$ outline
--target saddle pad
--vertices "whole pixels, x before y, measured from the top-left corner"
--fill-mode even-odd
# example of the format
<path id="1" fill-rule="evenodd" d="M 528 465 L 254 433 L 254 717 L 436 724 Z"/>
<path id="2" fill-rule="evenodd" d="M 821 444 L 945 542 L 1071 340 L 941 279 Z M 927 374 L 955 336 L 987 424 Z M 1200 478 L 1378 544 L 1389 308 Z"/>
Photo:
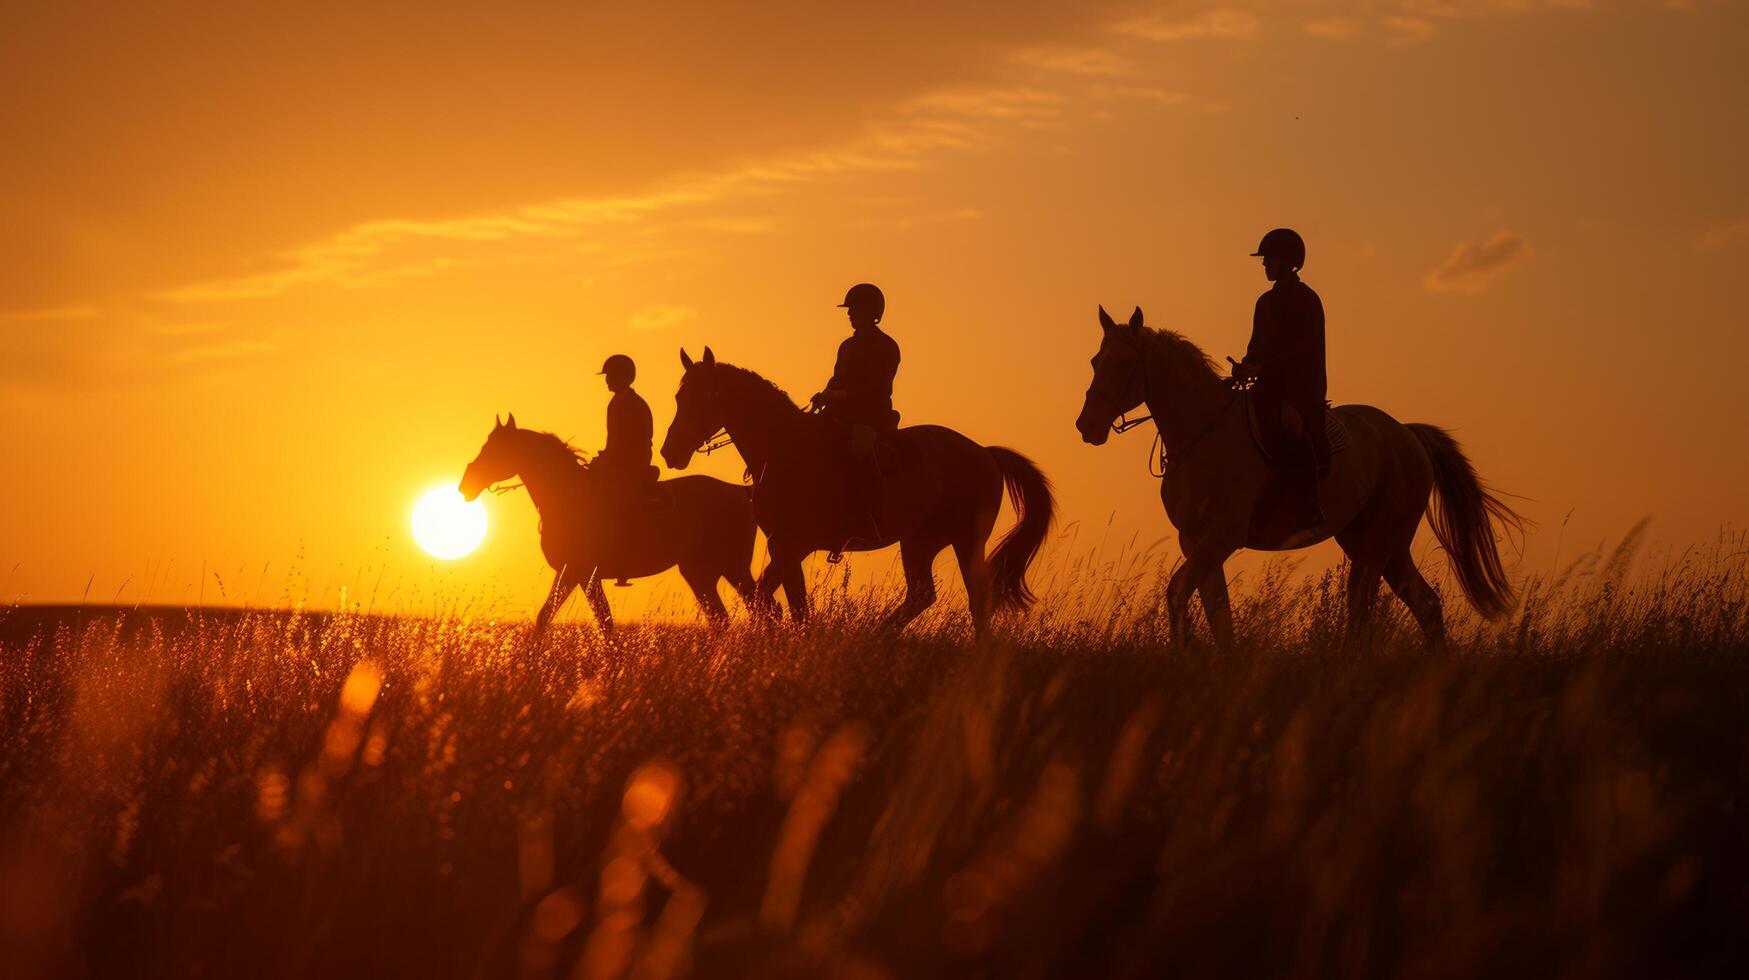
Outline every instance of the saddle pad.
<path id="1" fill-rule="evenodd" d="M 1346 426 L 1327 401 L 1324 415 L 1327 443 L 1332 457 L 1346 450 L 1350 444 Z M 1273 462 L 1273 455 L 1269 452 L 1262 434 L 1261 424 L 1258 418 L 1255 401 L 1247 394 L 1244 398 L 1249 430 L 1254 445 L 1260 454 L 1267 460 Z"/>
<path id="2" fill-rule="evenodd" d="M 1325 423 L 1327 439 L 1331 455 L 1335 455 L 1347 449 L 1349 444 L 1346 426 L 1338 415 L 1327 407 L 1325 414 Z"/>

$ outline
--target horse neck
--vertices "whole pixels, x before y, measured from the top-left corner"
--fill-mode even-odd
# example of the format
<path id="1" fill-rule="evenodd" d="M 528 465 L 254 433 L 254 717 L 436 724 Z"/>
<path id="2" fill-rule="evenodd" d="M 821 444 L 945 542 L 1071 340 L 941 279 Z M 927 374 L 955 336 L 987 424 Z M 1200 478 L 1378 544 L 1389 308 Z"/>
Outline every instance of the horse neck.
<path id="1" fill-rule="evenodd" d="M 1191 347 L 1159 335 L 1144 347 L 1144 369 L 1147 373 L 1146 405 L 1160 432 L 1168 454 L 1182 450 L 1208 428 L 1225 409 L 1230 393 L 1229 387 Z"/>
<path id="2" fill-rule="evenodd" d="M 765 385 L 751 383 L 754 379 L 750 378 L 728 386 L 722 401 L 724 428 L 748 467 L 757 471 L 776 455 L 786 440 L 793 441 L 797 425 L 806 418 L 805 414 L 773 389 L 767 390 Z"/>
<path id="3" fill-rule="evenodd" d="M 569 498 L 567 491 L 582 479 L 583 473 L 568 451 L 562 456 L 548 448 L 531 442 L 517 473 L 538 511 L 545 514 L 549 507 Z"/>

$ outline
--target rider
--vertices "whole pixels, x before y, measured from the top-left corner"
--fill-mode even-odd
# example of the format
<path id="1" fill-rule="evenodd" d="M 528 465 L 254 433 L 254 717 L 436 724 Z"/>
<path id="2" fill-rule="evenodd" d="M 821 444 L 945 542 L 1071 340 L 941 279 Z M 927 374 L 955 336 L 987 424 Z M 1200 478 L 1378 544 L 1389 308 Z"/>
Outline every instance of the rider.
<path id="1" fill-rule="evenodd" d="M 1266 277 L 1274 285 L 1256 301 L 1252 334 L 1245 358 L 1234 367 L 1235 378 L 1255 380 L 1252 393 L 1265 440 L 1296 500 L 1296 522 L 1303 531 L 1319 528 L 1326 522 L 1317 497 L 1317 482 L 1329 473 L 1329 448 L 1324 416 L 1326 407 L 1325 320 L 1320 298 L 1298 275 L 1306 259 L 1304 239 L 1292 229 L 1279 228 L 1266 233 L 1253 257 L 1261 257 Z"/>
<path id="2" fill-rule="evenodd" d="M 899 415 L 892 409 L 892 386 L 901 360 L 898 344 L 880 328 L 886 302 L 880 289 L 869 282 L 851 286 L 839 308 L 845 308 L 853 333 L 839 345 L 833 374 L 823 390 L 813 396 L 810 403 L 824 415 L 847 424 L 850 432 L 850 477 L 846 504 L 847 524 L 861 519 L 875 538 L 879 537 L 876 515 L 879 475 L 874 466 L 874 453 L 878 432 L 896 429 Z M 853 536 L 847 527 L 845 538 Z"/>
<path id="3" fill-rule="evenodd" d="M 621 492 L 629 499 L 655 481 L 659 471 L 652 465 L 653 419 L 649 405 L 631 388 L 636 372 L 634 360 L 623 354 L 614 354 L 606 359 L 600 372 L 613 396 L 607 408 L 607 444 L 590 464 L 591 473 L 606 478 L 608 488 Z"/>

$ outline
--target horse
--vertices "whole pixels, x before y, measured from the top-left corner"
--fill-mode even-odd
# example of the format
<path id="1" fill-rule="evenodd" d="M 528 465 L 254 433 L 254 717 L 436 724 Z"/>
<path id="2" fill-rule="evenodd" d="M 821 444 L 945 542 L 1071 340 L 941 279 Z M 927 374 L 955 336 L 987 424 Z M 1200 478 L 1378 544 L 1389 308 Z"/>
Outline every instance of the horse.
<path id="1" fill-rule="evenodd" d="M 947 547 L 953 548 L 965 584 L 975 636 L 986 636 L 992 612 L 1026 608 L 1035 600 L 1025 576 L 1051 525 L 1055 505 L 1049 481 L 1031 461 L 1011 449 L 983 446 L 951 429 L 934 425 L 906 426 L 891 437 L 891 448 L 910 462 L 882 478 L 877 531 L 866 539 L 842 541 L 848 472 L 840 424 L 801 409 L 779 388 L 753 371 L 716 360 L 709 347 L 696 362 L 682 349 L 680 359 L 685 371 L 676 396 L 677 410 L 662 446 L 662 458 L 672 469 L 685 469 L 693 455 L 720 431 L 726 432 L 746 463 L 753 480 L 755 517 L 768 538 L 769 561 L 759 578 L 758 594 L 765 609 L 772 612 L 776 589 L 782 587 L 793 621 L 805 622 L 809 609 L 801 562 L 813 552 L 840 548 L 869 552 L 898 543 L 906 582 L 906 597 L 882 620 L 884 630 L 898 631 L 936 601 L 932 560 Z M 985 548 L 996 522 L 1005 486 L 1019 519 L 986 558 Z"/>
<path id="2" fill-rule="evenodd" d="M 1485 618 L 1502 616 L 1515 602 L 1496 544 L 1495 528 L 1523 531 L 1526 522 L 1484 485 L 1454 438 L 1444 429 L 1425 423 L 1401 423 L 1376 407 L 1344 404 L 1330 411 L 1347 435 L 1347 449 L 1333 456 L 1328 477 L 1319 481 L 1318 494 L 1326 522 L 1314 535 L 1291 536 L 1253 520 L 1275 477 L 1252 432 L 1247 395 L 1222 376 L 1201 349 L 1177 332 L 1146 327 L 1139 307 L 1126 325 L 1117 323 L 1100 307 L 1102 338 L 1076 427 L 1086 444 L 1103 445 L 1125 415 L 1146 404 L 1164 448 L 1160 496 L 1168 518 L 1178 531 L 1185 560 L 1169 580 L 1167 592 L 1169 624 L 1174 640 L 1187 637 L 1189 592 L 1197 591 L 1218 645 L 1230 649 L 1234 632 L 1223 564 L 1238 549 L 1291 550 L 1334 537 L 1348 558 L 1346 646 L 1354 647 L 1368 634 L 1381 576 L 1414 617 L 1430 647 L 1444 647 L 1442 599 L 1417 570 L 1409 548 L 1424 514 L 1448 558 L 1464 595 Z"/>
<path id="3" fill-rule="evenodd" d="M 517 427 L 513 413 L 506 421 L 497 421 L 476 458 L 466 468 L 458 489 L 469 502 L 491 485 L 519 476 L 539 514 L 542 552 L 556 573 L 549 595 L 537 614 L 535 633 L 540 636 L 574 589 L 582 587 L 597 621 L 604 630 L 612 630 L 612 615 L 602 584 L 602 578 L 632 579 L 655 575 L 677 565 L 707 618 L 721 622 L 728 614 L 718 592 L 718 580 L 727 580 L 750 607 L 755 597 L 751 570 L 755 532 L 752 504 L 745 487 L 698 475 L 660 481 L 651 508 L 655 511 L 643 519 L 604 513 L 602 489 L 594 485 L 585 456 L 554 434 Z"/>

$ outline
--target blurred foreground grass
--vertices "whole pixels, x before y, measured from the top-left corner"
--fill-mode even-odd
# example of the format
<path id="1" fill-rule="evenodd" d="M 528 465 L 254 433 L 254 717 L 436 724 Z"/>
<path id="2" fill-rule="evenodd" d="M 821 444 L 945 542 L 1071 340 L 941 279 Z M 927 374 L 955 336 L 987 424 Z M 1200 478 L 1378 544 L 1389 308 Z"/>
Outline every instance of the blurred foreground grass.
<path id="1" fill-rule="evenodd" d="M 953 608 L 898 640 L 870 633 L 868 599 L 824 589 L 822 623 L 806 630 L 759 624 L 629 626 L 607 640 L 574 623 L 531 650 L 523 623 L 252 611 L 9 611 L 0 625 L 0 976 L 43 976 L 843 976 L 1742 976 L 1749 963 L 1749 541 L 1729 535 L 1650 574 L 1630 575 L 1633 544 L 1584 557 L 1530 589 L 1517 614 L 1494 625 L 1463 618 L 1452 590 L 1453 651 L 1430 657 L 1394 611 L 1371 654 L 1342 652 L 1340 575 L 1305 582 L 1269 575 L 1239 596 L 1240 649 L 1168 646 L 1153 568 L 1059 567 L 1040 609 L 975 649 Z"/>

